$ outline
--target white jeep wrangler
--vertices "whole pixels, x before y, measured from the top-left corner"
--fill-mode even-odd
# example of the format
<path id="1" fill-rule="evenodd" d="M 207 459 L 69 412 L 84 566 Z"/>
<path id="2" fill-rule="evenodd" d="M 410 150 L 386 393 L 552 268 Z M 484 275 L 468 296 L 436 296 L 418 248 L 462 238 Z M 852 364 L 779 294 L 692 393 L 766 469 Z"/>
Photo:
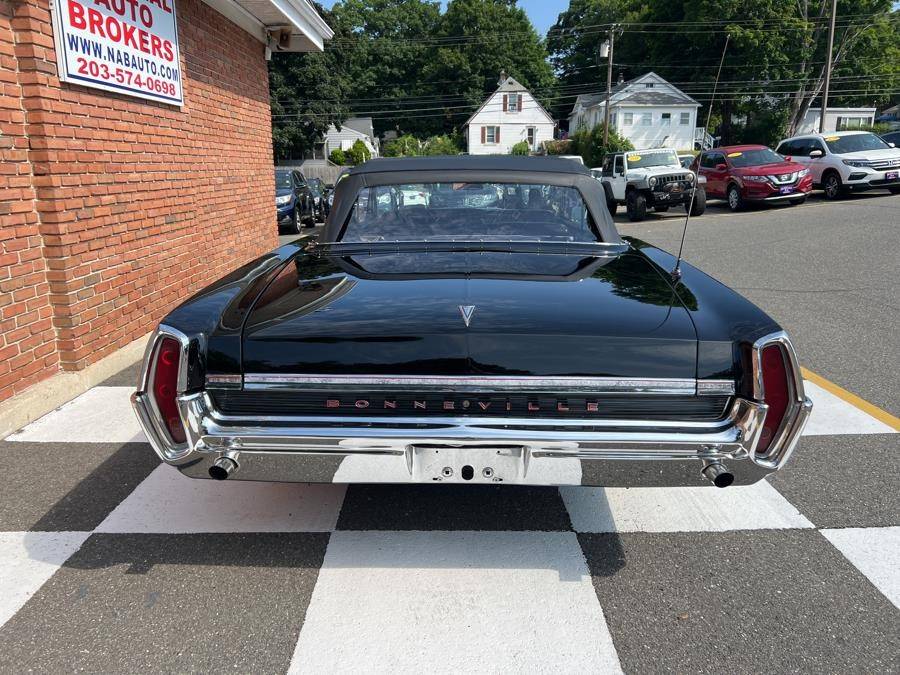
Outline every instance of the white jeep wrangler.
<path id="1" fill-rule="evenodd" d="M 705 211 L 706 201 L 705 191 L 698 183 L 697 177 L 692 171 L 684 169 L 674 149 L 648 149 L 614 153 L 606 156 L 602 168 L 592 170 L 592 175 L 602 182 L 606 195 L 609 212 L 614 215 L 619 204 L 625 204 L 629 219 L 633 221 L 643 220 L 649 207 L 661 213 L 674 205 L 682 205 L 687 209 L 690 205 L 692 217 L 700 215 Z"/>

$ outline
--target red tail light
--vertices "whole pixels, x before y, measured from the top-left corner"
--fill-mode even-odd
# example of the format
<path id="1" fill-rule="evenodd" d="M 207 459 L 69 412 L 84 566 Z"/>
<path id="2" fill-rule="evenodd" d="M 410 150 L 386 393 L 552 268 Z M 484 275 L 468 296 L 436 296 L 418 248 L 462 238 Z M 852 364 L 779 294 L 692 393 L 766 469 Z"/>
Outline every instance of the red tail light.
<path id="1" fill-rule="evenodd" d="M 152 390 L 154 401 L 172 440 L 177 443 L 184 443 L 186 438 L 177 407 L 177 384 L 180 361 L 181 345 L 176 339 L 165 337 L 161 340 L 157 350 Z"/>
<path id="2" fill-rule="evenodd" d="M 756 452 L 760 455 L 765 455 L 769 449 L 783 421 L 790 402 L 790 386 L 788 381 L 789 373 L 785 363 L 783 350 L 778 345 L 769 345 L 762 350 L 761 362 L 764 402 L 769 405 L 760 439 Z"/>

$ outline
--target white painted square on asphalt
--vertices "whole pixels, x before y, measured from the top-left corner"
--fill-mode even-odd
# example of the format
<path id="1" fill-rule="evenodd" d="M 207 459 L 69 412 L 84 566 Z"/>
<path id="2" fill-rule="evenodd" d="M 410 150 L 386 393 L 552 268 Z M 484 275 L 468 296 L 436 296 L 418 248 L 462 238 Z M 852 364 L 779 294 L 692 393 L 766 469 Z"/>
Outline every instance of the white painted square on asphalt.
<path id="1" fill-rule="evenodd" d="M 320 532 L 334 530 L 347 486 L 330 484 L 273 483 L 230 480 L 226 482 L 185 477 L 175 468 L 164 464 L 157 467 L 125 500 L 121 502 L 97 528 L 98 532 L 121 533 L 292 532 Z"/>
<path id="2" fill-rule="evenodd" d="M 27 601 L 85 541 L 90 536 L 90 532 L 0 532 L 0 627 L 10 619 Z"/>
<path id="3" fill-rule="evenodd" d="M 813 409 L 803 435 L 874 434 L 891 433 L 897 433 L 894 429 L 877 419 L 812 382 L 804 381 L 805 394 L 813 401 Z"/>
<path id="4" fill-rule="evenodd" d="M 98 443 L 147 442 L 138 422 L 130 402 L 130 395 L 134 390 L 130 387 L 111 387 L 99 386 L 91 389 L 57 409 L 47 414 L 5 439 L 9 441 L 50 442 L 93 442 Z"/>
<path id="5" fill-rule="evenodd" d="M 570 532 L 363 532 L 339 531 L 332 534 L 288 672 L 389 672 L 393 673 L 536 672 L 552 668 L 568 672 L 621 673 L 621 667 L 576 536 Z"/>
<path id="6" fill-rule="evenodd" d="M 814 525 L 765 480 L 749 486 L 735 486 L 723 489 L 711 487 L 647 488 L 610 488 L 562 487 L 560 491 L 575 531 L 592 533 L 607 532 L 715 532 L 737 530 L 798 528 L 810 528 Z"/>
<path id="7" fill-rule="evenodd" d="M 900 525 L 895 527 L 830 529 L 821 530 L 822 534 L 900 610 Z"/>

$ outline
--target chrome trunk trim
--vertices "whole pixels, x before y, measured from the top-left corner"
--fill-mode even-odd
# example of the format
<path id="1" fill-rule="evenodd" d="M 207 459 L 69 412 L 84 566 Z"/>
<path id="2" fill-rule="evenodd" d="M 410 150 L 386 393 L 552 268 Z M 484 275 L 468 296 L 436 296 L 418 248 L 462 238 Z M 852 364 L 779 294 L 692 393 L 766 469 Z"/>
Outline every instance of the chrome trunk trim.
<path id="1" fill-rule="evenodd" d="M 245 390 L 288 389 L 326 391 L 425 391 L 462 393 L 477 392 L 536 392 L 604 394 L 709 395 L 733 394 L 736 389 L 732 380 L 698 380 L 686 378 L 665 378 L 661 379 L 600 377 L 462 376 L 350 375 L 284 374 L 270 374 L 248 373 L 243 378 Z"/>

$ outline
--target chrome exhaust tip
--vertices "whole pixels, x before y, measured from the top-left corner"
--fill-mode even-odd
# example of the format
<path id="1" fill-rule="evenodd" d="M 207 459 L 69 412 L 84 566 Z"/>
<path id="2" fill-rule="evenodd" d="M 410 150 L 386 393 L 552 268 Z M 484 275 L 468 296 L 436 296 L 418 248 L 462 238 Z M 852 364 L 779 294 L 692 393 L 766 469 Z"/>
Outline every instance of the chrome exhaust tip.
<path id="1" fill-rule="evenodd" d="M 239 467 L 238 463 L 231 457 L 224 456 L 217 458 L 208 471 L 210 477 L 215 480 L 225 480 L 231 476 Z"/>
<path id="2" fill-rule="evenodd" d="M 726 467 L 721 462 L 715 461 L 707 464 L 702 470 L 703 476 L 712 482 L 717 488 L 724 488 L 733 484 L 734 480 L 734 475 L 726 469 Z"/>

